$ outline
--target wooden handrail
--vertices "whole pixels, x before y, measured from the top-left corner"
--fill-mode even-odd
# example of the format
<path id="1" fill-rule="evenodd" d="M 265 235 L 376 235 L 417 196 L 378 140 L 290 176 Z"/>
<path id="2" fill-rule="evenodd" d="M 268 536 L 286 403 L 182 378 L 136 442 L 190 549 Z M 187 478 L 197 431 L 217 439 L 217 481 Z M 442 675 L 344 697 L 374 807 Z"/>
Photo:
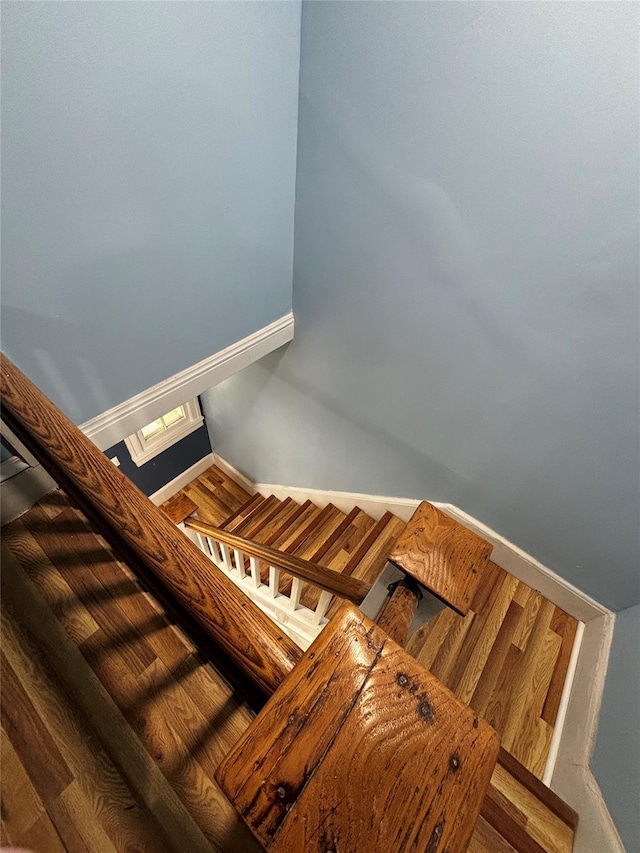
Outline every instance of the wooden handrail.
<path id="1" fill-rule="evenodd" d="M 300 648 L 270 620 L 185 537 L 93 444 L 3 353 L 0 357 L 0 391 L 2 395 L 2 418 L 58 483 L 100 529 L 107 540 L 116 548 L 133 555 L 192 616 L 260 690 L 268 695 L 274 692 L 302 657 Z"/>
<path id="2" fill-rule="evenodd" d="M 269 565 L 282 570 L 297 578 L 310 583 L 337 596 L 348 600 L 357 605 L 361 603 L 371 589 L 371 585 L 365 581 L 333 571 L 320 565 L 246 538 L 236 535 L 195 518 L 189 517 L 184 522 L 185 526 L 242 552 L 246 555 L 256 557 Z"/>

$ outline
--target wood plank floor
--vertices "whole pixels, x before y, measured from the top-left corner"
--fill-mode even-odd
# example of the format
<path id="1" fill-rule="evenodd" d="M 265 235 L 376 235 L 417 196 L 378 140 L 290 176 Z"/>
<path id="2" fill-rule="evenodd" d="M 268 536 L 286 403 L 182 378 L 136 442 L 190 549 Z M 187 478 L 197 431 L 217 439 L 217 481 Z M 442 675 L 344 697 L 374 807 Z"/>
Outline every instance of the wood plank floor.
<path id="1" fill-rule="evenodd" d="M 2 844 L 21 844 L 38 853 L 60 851 L 108 853 L 112 851 L 235 851 L 247 853 L 260 850 L 212 779 L 214 769 L 248 725 L 252 715 L 217 672 L 200 658 L 191 643 L 168 622 L 159 606 L 141 587 L 127 568 L 115 560 L 102 539 L 90 530 L 82 516 L 57 493 L 3 529 L 2 662 L 1 740 L 2 748 Z"/>
<path id="2" fill-rule="evenodd" d="M 543 775 L 578 622 L 535 591 L 491 562 L 489 569 L 465 618 L 448 609 L 442 612 L 411 639 L 408 650 L 459 697 L 495 728 L 501 736 L 502 746 L 540 779 Z"/>

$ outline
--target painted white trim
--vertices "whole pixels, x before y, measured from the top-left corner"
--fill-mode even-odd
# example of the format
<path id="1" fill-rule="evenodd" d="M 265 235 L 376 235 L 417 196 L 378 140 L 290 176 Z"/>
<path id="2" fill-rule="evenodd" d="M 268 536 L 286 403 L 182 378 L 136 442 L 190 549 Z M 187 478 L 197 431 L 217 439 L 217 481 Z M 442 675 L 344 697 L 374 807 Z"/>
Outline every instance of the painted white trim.
<path id="1" fill-rule="evenodd" d="M 181 405 L 185 417 L 166 427 L 160 433 L 149 438 L 145 438 L 142 430 L 138 430 L 130 436 L 125 438 L 124 442 L 135 465 L 139 467 L 166 450 L 201 427 L 204 421 L 197 396 Z"/>
<path id="2" fill-rule="evenodd" d="M 172 409 L 195 397 L 293 339 L 294 333 L 294 315 L 290 313 L 241 340 L 142 392 L 82 424 L 80 428 L 101 450 L 105 450 Z"/>
<path id="3" fill-rule="evenodd" d="M 449 515 L 493 544 L 492 561 L 527 585 L 531 586 L 559 607 L 578 620 L 586 622 L 611 613 L 608 609 L 545 566 L 536 559 L 483 523 L 451 504 L 434 502 L 433 503 Z"/>
<path id="4" fill-rule="evenodd" d="M 625 849 L 589 765 L 597 731 L 599 714 L 616 615 L 609 613 L 586 622 L 563 729 L 563 735 L 553 771 L 550 787 L 578 813 L 579 821 L 574 840 L 574 853 L 625 853 Z"/>
<path id="5" fill-rule="evenodd" d="M 585 622 L 578 622 L 564 683 L 554 725 L 542 780 L 544 784 L 550 787 L 552 782 L 569 706 L 569 701 L 572 694 L 574 680 L 581 649 L 585 626 Z"/>
<path id="6" fill-rule="evenodd" d="M 150 496 L 149 499 L 157 506 L 175 495 L 183 488 L 203 473 L 214 464 L 214 454 L 208 454 L 177 477 L 172 480 Z"/>

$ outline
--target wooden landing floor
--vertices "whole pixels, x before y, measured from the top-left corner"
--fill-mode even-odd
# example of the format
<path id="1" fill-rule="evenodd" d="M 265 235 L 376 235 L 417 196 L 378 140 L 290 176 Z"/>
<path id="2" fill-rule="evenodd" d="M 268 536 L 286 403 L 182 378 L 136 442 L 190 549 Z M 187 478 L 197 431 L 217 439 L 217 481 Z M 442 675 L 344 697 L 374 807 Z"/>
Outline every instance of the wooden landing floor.
<path id="1" fill-rule="evenodd" d="M 190 851 L 256 853 L 260 850 L 212 779 L 214 770 L 247 726 L 252 715 L 212 667 L 201 660 L 188 640 L 166 620 L 158 604 L 144 592 L 126 567 L 115 561 L 103 542 L 57 492 L 3 531 L 2 600 L 2 777 L 1 844 L 21 844 L 38 853 L 86 853 Z"/>
<path id="2" fill-rule="evenodd" d="M 491 562 L 489 568 L 465 618 L 448 609 L 443 611 L 410 640 L 408 651 L 499 732 L 503 747 L 539 778 L 543 776 L 578 622 L 534 590 Z"/>

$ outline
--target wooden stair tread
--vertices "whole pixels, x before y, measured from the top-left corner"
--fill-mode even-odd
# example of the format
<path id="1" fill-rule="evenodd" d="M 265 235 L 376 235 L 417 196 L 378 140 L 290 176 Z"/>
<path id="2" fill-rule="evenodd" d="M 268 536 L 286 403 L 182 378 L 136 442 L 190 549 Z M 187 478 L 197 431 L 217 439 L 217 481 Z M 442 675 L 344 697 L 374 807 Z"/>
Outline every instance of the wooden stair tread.
<path id="1" fill-rule="evenodd" d="M 306 501 L 301 508 L 302 511 L 294 515 L 289 524 L 275 536 L 271 537 L 272 541 L 269 544 L 273 547 L 286 551 L 293 541 L 302 535 L 300 534 L 309 526 L 311 522 L 320 512 L 319 508 L 310 501 Z"/>
<path id="2" fill-rule="evenodd" d="M 250 499 L 252 495 L 234 479 L 223 471 L 215 464 L 205 472 L 204 477 L 216 488 L 220 487 L 233 494 L 238 502 L 243 503 Z"/>
<path id="3" fill-rule="evenodd" d="M 299 504 L 289 497 L 280 503 L 276 510 L 260 527 L 252 533 L 250 537 L 256 541 L 261 543 L 266 544 L 269 539 L 286 525 L 299 508 Z"/>
<path id="4" fill-rule="evenodd" d="M 491 553 L 492 545 L 428 502 L 422 502 L 416 510 L 389 556 L 390 560 L 463 616 L 467 614 Z"/>
<path id="5" fill-rule="evenodd" d="M 235 517 L 227 520 L 220 526 L 224 529 L 231 533 L 236 533 L 251 518 L 262 509 L 267 499 L 261 495 L 257 495 L 246 507 L 245 511 L 235 515 Z"/>
<path id="6" fill-rule="evenodd" d="M 313 560 L 313 556 L 326 538 L 331 537 L 334 532 L 340 525 L 346 516 L 341 511 L 331 504 L 328 504 L 320 513 L 304 541 L 294 550 L 289 552 L 304 559 Z"/>
<path id="7" fill-rule="evenodd" d="M 258 509 L 253 513 L 242 523 L 237 526 L 233 532 L 238 535 L 251 540 L 261 529 L 269 523 L 274 516 L 278 514 L 282 507 L 282 502 L 271 494 Z"/>
<path id="8" fill-rule="evenodd" d="M 495 768 L 482 805 L 481 816 L 510 844 L 517 850 L 526 853 L 571 853 L 577 816 L 567 804 L 559 800 L 556 795 L 540 783 L 546 792 L 539 793 L 524 786 L 520 780 L 520 774 L 514 777 L 504 764 L 504 750 L 501 750 L 499 761 Z"/>
<path id="9" fill-rule="evenodd" d="M 387 562 L 388 554 L 394 543 L 405 527 L 405 523 L 389 512 L 385 512 L 370 531 L 355 552 L 342 573 L 353 575 L 373 583 L 377 580 Z"/>
<path id="10" fill-rule="evenodd" d="M 162 510 L 170 519 L 175 524 L 180 524 L 187 518 L 197 511 L 198 508 L 196 503 L 184 493 L 180 492 L 164 502 L 160 507 Z"/>
<path id="11" fill-rule="evenodd" d="M 399 851 L 465 850 L 499 751 L 496 733 L 356 609 L 345 603 L 216 771 L 216 779 L 252 831 L 268 852 L 313 851 L 360 853 L 364 850 Z"/>
<path id="12" fill-rule="evenodd" d="M 333 544 L 322 557 L 321 561 L 323 565 L 336 571 L 343 572 L 356 550 L 369 532 L 375 525 L 374 519 L 356 507 L 357 512 L 349 525 L 341 536 L 335 540 Z"/>
<path id="13" fill-rule="evenodd" d="M 265 499 L 258 492 L 252 496 L 223 522 L 219 525 L 223 529 L 229 529 L 229 525 L 236 520 L 240 516 L 245 517 L 258 505 Z"/>

